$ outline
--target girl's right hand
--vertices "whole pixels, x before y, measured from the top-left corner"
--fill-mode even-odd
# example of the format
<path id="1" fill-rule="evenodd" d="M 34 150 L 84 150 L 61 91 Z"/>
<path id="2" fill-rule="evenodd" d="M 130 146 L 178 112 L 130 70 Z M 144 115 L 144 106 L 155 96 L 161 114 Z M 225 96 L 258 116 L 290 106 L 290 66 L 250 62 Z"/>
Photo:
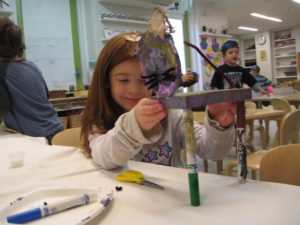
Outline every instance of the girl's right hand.
<path id="1" fill-rule="evenodd" d="M 150 130 L 156 125 L 163 119 L 166 117 L 167 113 L 162 104 L 157 100 L 146 98 L 142 98 L 134 108 L 135 116 L 138 123 L 142 131 L 146 131 Z"/>

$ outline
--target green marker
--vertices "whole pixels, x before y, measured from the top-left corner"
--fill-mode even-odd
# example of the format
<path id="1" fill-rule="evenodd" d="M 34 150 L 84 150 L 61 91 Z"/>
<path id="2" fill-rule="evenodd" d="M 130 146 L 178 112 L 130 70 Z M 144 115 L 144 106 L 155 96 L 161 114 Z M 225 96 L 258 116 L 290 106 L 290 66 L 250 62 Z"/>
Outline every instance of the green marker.
<path id="1" fill-rule="evenodd" d="M 199 184 L 196 160 L 195 147 L 195 138 L 193 120 L 193 115 L 191 110 L 185 110 L 184 113 L 183 119 L 184 125 L 185 141 L 185 145 L 187 157 L 187 167 L 189 171 L 188 178 L 189 178 L 189 182 L 190 200 L 192 206 L 199 206 L 200 204 Z"/>

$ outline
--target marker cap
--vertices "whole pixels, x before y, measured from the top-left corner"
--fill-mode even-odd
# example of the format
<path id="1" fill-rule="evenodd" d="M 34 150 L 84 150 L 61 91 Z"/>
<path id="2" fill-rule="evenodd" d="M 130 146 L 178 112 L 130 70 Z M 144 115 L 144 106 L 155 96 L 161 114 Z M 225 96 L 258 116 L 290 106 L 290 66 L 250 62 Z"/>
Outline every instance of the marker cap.
<path id="1" fill-rule="evenodd" d="M 15 214 L 7 217 L 7 222 L 10 223 L 24 223 L 38 219 L 42 217 L 41 210 L 39 208 L 35 208 L 31 210 L 30 210 L 20 213 Z"/>

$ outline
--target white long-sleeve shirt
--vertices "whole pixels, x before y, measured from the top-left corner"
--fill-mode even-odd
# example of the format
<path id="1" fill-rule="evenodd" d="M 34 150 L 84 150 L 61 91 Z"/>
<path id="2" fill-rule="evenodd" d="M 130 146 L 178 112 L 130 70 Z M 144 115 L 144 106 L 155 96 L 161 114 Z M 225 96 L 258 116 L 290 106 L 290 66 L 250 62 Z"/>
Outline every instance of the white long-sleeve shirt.
<path id="1" fill-rule="evenodd" d="M 116 123 L 114 128 L 104 134 L 94 134 L 89 136 L 90 145 L 93 161 L 97 164 L 106 169 L 112 169 L 122 165 L 126 164 L 129 159 L 134 160 L 172 166 L 180 166 L 182 163 L 180 157 L 180 152 L 184 147 L 183 114 L 183 110 L 169 110 L 168 117 L 150 131 L 152 135 L 145 137 L 138 124 L 135 117 L 134 109 L 120 116 Z M 223 131 L 217 129 L 209 124 L 211 124 L 206 118 L 203 126 L 194 122 L 194 126 L 196 145 L 196 153 L 199 157 L 207 159 L 222 159 L 229 151 L 233 145 L 235 133 L 233 126 Z"/>

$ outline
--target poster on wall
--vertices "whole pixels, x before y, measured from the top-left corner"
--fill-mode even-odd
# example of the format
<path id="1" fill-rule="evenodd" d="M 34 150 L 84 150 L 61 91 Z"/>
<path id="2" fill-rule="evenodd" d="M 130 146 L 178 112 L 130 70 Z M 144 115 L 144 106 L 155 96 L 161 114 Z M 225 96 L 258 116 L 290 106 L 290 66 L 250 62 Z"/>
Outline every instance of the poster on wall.
<path id="1" fill-rule="evenodd" d="M 259 53 L 260 57 L 260 61 L 267 61 L 267 55 L 266 50 L 261 50 Z"/>

